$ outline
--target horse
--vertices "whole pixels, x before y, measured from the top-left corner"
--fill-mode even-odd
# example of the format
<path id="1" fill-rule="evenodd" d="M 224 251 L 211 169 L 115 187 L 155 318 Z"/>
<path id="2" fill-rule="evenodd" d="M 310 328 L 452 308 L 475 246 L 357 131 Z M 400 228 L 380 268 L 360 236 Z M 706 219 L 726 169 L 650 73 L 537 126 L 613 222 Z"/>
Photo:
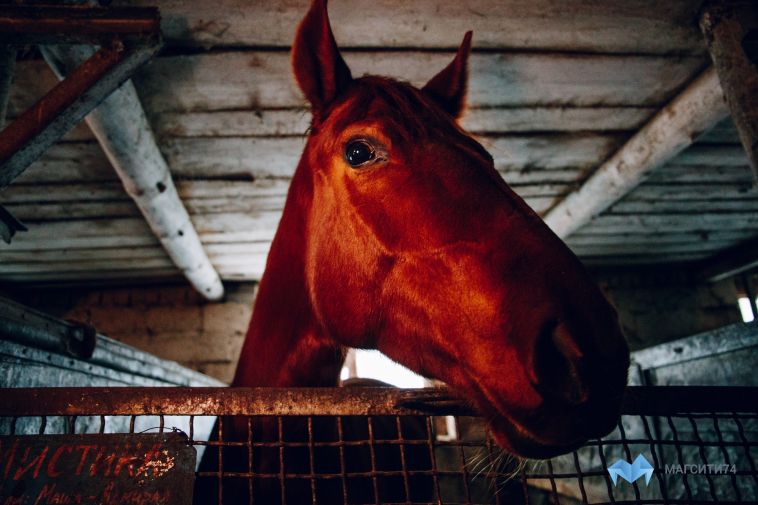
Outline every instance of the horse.
<path id="1" fill-rule="evenodd" d="M 604 436 L 616 425 L 627 377 L 629 351 L 614 310 L 575 255 L 501 178 L 488 151 L 458 124 L 465 107 L 472 32 L 467 32 L 452 61 L 420 88 L 395 79 L 371 75 L 354 77 L 339 51 L 328 18 L 326 0 L 314 0 L 297 30 L 291 57 L 295 80 L 310 105 L 312 119 L 305 146 L 290 186 L 282 216 L 270 250 L 232 386 L 336 387 L 347 347 L 376 349 L 417 373 L 444 382 L 482 414 L 497 444 L 505 451 L 524 458 L 543 459 L 571 451 L 590 438 Z M 231 419 L 223 425 L 225 439 L 247 440 L 247 420 Z"/>

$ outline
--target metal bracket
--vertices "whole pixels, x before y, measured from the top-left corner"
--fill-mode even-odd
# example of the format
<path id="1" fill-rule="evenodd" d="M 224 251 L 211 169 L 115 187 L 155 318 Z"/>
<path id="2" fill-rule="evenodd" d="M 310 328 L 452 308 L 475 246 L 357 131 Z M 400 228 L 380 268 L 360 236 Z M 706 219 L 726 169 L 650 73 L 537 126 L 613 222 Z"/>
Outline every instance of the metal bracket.
<path id="1" fill-rule="evenodd" d="M 48 148 L 79 122 L 113 91 L 130 78 L 137 69 L 151 58 L 161 46 L 160 17 L 157 8 L 112 8 L 77 6 L 34 7 L 6 5 L 0 15 L 0 45 L 57 44 L 87 43 L 100 45 L 100 49 L 30 108 L 0 132 L 0 188 L 6 186 L 38 158 Z"/>

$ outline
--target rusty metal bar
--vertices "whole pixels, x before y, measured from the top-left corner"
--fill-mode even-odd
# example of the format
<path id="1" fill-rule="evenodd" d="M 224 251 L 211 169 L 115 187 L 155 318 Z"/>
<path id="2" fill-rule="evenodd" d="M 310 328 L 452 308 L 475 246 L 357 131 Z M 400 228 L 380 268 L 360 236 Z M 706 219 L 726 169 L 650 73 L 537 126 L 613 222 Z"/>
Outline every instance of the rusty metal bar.
<path id="1" fill-rule="evenodd" d="M 700 27 L 718 75 L 729 108 L 753 172 L 754 182 L 758 185 L 758 62 L 753 54 L 752 61 L 745 44 L 751 39 L 758 38 L 758 6 L 754 0 L 720 0 L 708 2 L 703 8 L 700 19 Z"/>
<path id="2" fill-rule="evenodd" d="M 466 403 L 455 399 L 446 388 L 414 389 L 370 388 L 274 388 L 93 387 L 89 388 L 0 388 L 0 416 L 84 415 L 264 415 L 268 416 L 351 415 L 442 415 L 476 415 Z M 662 387 L 636 386 L 627 388 L 621 412 L 630 415 L 664 415 L 679 412 L 758 412 L 758 387 L 702 387 L 674 386 Z"/>
<path id="3" fill-rule="evenodd" d="M 0 134 L 0 187 L 6 186 L 70 128 L 79 122 L 105 96 L 97 96 L 97 101 L 84 99 L 85 93 L 98 83 L 104 75 L 121 61 L 125 54 L 123 45 L 116 44 L 111 47 L 101 49 L 95 54 L 68 79 L 60 83 L 34 105 L 4 129 Z M 114 89 L 120 82 L 113 84 Z"/>
<path id="4" fill-rule="evenodd" d="M 49 147 L 80 121 L 107 96 L 129 78 L 138 68 L 152 57 L 160 46 L 159 20 L 157 11 L 153 11 L 152 31 L 144 32 L 142 27 L 136 33 L 140 38 L 140 45 L 129 44 L 124 38 L 113 38 L 82 65 L 0 133 L 0 188 L 7 185 L 33 162 Z M 6 25 L 0 24 L 0 34 L 10 38 L 16 36 L 13 26 L 8 25 L 6 17 Z M 81 20 L 85 25 L 88 20 Z"/>
<path id="5" fill-rule="evenodd" d="M 19 45 L 54 44 L 68 43 L 83 44 L 87 43 L 104 44 L 117 35 L 126 42 L 141 42 L 147 37 L 153 37 L 159 32 L 160 18 L 156 7 L 105 7 L 81 5 L 42 6 L 4 5 L 0 14 L 0 44 Z"/>

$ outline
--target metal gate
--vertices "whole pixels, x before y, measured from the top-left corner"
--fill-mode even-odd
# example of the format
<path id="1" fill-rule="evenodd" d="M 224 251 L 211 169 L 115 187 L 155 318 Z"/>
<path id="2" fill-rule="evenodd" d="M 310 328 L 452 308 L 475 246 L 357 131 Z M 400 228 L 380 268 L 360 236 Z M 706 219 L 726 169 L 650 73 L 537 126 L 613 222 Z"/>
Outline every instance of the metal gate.
<path id="1" fill-rule="evenodd" d="M 205 493 L 204 503 L 442 503 L 446 504 L 513 503 L 630 503 L 651 504 L 758 503 L 758 388 L 726 387 L 628 387 L 621 420 L 614 432 L 600 440 L 591 440 L 574 453 L 544 461 L 522 461 L 503 454 L 473 412 L 443 389 L 405 390 L 379 388 L 295 389 L 246 388 L 20 388 L 0 390 L 0 434 L 108 433 L 127 425 L 130 432 L 182 430 L 187 436 L 187 442 L 198 448 L 203 460 L 196 473 L 196 493 Z M 208 440 L 198 438 L 194 425 L 204 416 L 222 416 Z"/>

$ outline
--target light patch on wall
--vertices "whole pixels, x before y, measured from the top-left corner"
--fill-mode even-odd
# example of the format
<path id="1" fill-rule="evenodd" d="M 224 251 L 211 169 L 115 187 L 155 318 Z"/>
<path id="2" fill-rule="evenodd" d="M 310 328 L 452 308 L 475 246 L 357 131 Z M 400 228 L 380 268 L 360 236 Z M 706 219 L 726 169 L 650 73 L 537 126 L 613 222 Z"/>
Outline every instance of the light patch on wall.
<path id="1" fill-rule="evenodd" d="M 357 377 L 376 379 L 401 388 L 423 388 L 425 385 L 425 379 L 421 376 L 393 361 L 378 351 L 374 350 L 355 349 L 350 351 L 355 352 L 355 369 Z M 351 377 L 350 370 L 346 365 L 341 372 L 341 379 L 344 380 Z"/>
<path id="2" fill-rule="evenodd" d="M 749 299 L 746 297 L 739 297 L 738 302 L 739 308 L 744 322 L 751 322 L 755 319 L 753 313 Z M 758 299 L 756 299 L 756 303 L 758 303 Z"/>

